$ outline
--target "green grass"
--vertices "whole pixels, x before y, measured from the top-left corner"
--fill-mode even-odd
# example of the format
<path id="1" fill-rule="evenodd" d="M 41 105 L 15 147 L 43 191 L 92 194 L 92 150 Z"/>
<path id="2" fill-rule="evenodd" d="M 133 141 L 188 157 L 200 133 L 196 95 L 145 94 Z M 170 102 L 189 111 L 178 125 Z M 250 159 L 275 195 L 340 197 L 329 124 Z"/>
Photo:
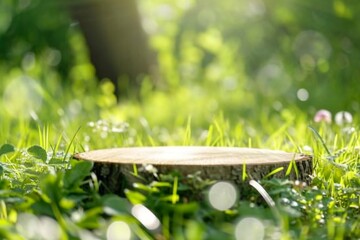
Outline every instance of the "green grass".
<path id="1" fill-rule="evenodd" d="M 48 42 L 41 39 L 29 42 L 22 38 L 29 32 L 34 36 L 44 36 L 37 24 L 43 17 L 50 16 L 52 22 L 63 17 L 49 15 L 49 10 L 34 1 L 19 8 L 17 3 L 11 4 L 7 15 L 22 19 L 26 18 L 22 11 L 26 9 L 40 17 L 29 25 L 9 28 L 16 29 L 14 37 L 5 37 L 5 42 L 11 43 L 8 59 L 2 59 L 0 69 L 0 239 L 111 239 L 116 232 L 127 239 L 162 239 L 360 239 L 360 162 L 358 71 L 357 33 L 356 4 L 351 8 L 341 1 L 317 4 L 300 1 L 281 1 L 278 5 L 265 1 L 165 1 L 138 1 L 144 27 L 149 31 L 149 44 L 156 53 L 162 80 L 155 91 L 152 82 L 146 76 L 139 90 L 140 100 L 130 97 L 118 103 L 113 93 L 114 87 L 109 80 L 96 81 L 94 68 L 90 63 L 84 39 L 74 25 L 65 35 L 71 49 L 62 52 L 61 62 L 68 56 L 74 57 L 67 80 L 50 64 L 47 52 L 57 46 L 43 46 L 45 52 L 34 51 Z M 231 185 L 228 191 L 236 191 L 235 203 L 227 210 L 218 210 L 211 206 L 210 195 L 222 195 L 211 192 L 216 183 L 211 179 L 202 179 L 197 172 L 185 177 L 173 171 L 161 176 L 134 166 L 133 173 L 140 181 L 117 195 L 103 190 L 107 188 L 91 170 L 91 163 L 72 160 L 72 154 L 95 149 L 131 146 L 166 146 L 189 145 L 268 148 L 313 155 L 314 172 L 310 183 L 271 178 L 279 169 L 275 169 L 257 184 L 253 182 L 245 189 Z M 313 119 L 315 112 L 324 107 L 334 111 L 344 110 L 354 112 L 354 122 L 341 126 L 331 123 L 315 123 Z M 302 54 L 302 44 L 297 44 L 300 36 L 308 36 L 309 43 Z M 319 42 L 311 40 L 313 33 L 321 37 Z M 299 89 L 306 93 L 307 97 L 299 97 Z M 6 31 L 6 20 L 1 29 L 1 35 Z M 351 28 L 351 34 L 338 34 Z M 248 181 L 243 167 L 244 185 Z M 54 36 L 54 40 L 62 41 L 66 39 Z M 294 170 L 292 165 L 282 171 Z M 321 54 L 325 48 L 330 54 Z M 147 219 L 140 218 L 147 213 Z"/>
<path id="2" fill-rule="evenodd" d="M 210 94 L 198 94 L 205 89 L 195 89 L 184 86 L 177 92 L 150 92 L 145 94 L 143 103 L 131 101 L 104 107 L 94 102 L 86 107 L 82 102 L 84 95 L 77 100 L 65 94 L 63 102 L 48 101 L 38 112 L 38 118 L 34 117 L 19 119 L 10 115 L 4 110 L 1 114 L 2 126 L 0 132 L 1 187 L 0 196 L 0 237 L 6 239 L 106 239 L 115 226 L 122 228 L 122 235 L 130 230 L 132 239 L 245 239 L 245 235 L 262 236 L 262 231 L 267 239 L 356 239 L 360 237 L 360 221 L 359 134 L 356 128 L 350 132 L 344 130 L 359 125 L 356 117 L 351 126 L 339 126 L 335 124 L 313 123 L 311 116 L 294 107 L 286 108 L 277 111 L 261 106 L 261 111 L 248 112 L 251 106 L 236 102 L 228 103 L 214 87 L 209 87 Z M 121 195 L 98 192 L 102 185 L 91 171 L 91 164 L 70 159 L 73 153 L 92 149 L 127 146 L 155 146 L 160 145 L 184 145 L 258 147 L 313 154 L 314 172 L 310 185 L 306 186 L 299 182 L 267 178 L 260 181 L 265 193 L 249 186 L 249 192 L 239 192 L 239 198 L 231 208 L 225 211 L 215 210 L 208 201 L 209 189 L 215 182 L 210 179 L 202 179 L 195 173 L 186 177 L 174 173 L 146 178 L 150 173 L 137 169 L 139 177 L 145 180 L 129 188 Z M 155 231 L 132 212 L 133 206 L 144 206 L 154 214 L 161 224 Z M 215 97 L 218 107 L 212 110 L 205 105 L 210 96 Z M 57 105 L 64 111 L 68 111 L 69 115 L 55 114 L 51 112 Z M 112 97 L 105 91 L 97 100 Z M 242 227 L 250 223 L 258 228 Z M 236 97 L 238 93 L 228 93 L 229 97 Z M 268 205 L 272 200 L 275 205 Z"/>
<path id="3" fill-rule="evenodd" d="M 280 77 L 272 86 L 273 80 L 265 81 L 250 76 L 244 69 L 246 61 L 233 48 L 238 48 L 238 42 L 226 42 L 213 52 L 214 62 L 202 66 L 202 58 L 194 54 L 203 48 L 194 45 L 191 38 L 185 38 L 181 46 L 184 56 L 174 56 L 174 32 L 178 27 L 174 22 L 166 20 L 165 24 L 158 24 L 167 29 L 152 36 L 150 42 L 159 54 L 158 59 L 165 85 L 154 91 L 151 82 L 145 78 L 140 90 L 141 99 L 124 99 L 117 105 L 111 82 L 103 79 L 99 84 L 95 81 L 93 68 L 88 62 L 81 36 L 76 32 L 72 38 L 77 60 L 66 83 L 42 56 L 37 56 L 32 68 L 1 68 L 0 107 L 0 239 L 111 239 L 111 232 L 118 230 L 123 237 L 130 232 L 133 239 L 247 239 L 250 235 L 259 240 L 263 234 L 265 239 L 360 239 L 360 233 L 360 162 L 359 118 L 355 114 L 353 123 L 342 126 L 312 122 L 318 106 L 333 106 L 337 100 L 335 109 L 339 110 L 339 106 L 347 106 L 346 110 L 358 111 L 358 104 L 348 102 L 352 95 L 357 96 L 356 88 L 344 98 L 320 99 L 325 92 L 327 96 L 343 96 L 343 88 L 338 87 L 338 78 L 326 88 L 309 89 L 315 82 L 293 81 L 294 85 L 285 94 L 276 91 L 277 83 L 288 85 L 289 79 Z M 201 179 L 197 173 L 184 177 L 173 171 L 163 176 L 134 167 L 133 174 L 137 175 L 140 181 L 118 195 L 104 191 L 105 187 L 91 171 L 91 164 L 71 159 L 73 153 L 102 148 L 133 146 L 168 146 L 172 145 L 189 145 L 268 148 L 313 155 L 314 171 L 310 185 L 295 181 L 272 179 L 272 175 L 281 169 L 275 169 L 254 188 L 249 185 L 246 192 L 240 192 L 241 187 L 235 186 L 237 197 L 234 205 L 229 209 L 220 211 L 211 206 L 209 198 L 212 187 L 216 182 L 211 179 Z M 306 85 L 311 93 L 309 101 L 300 103 L 295 97 L 297 89 Z M 137 208 L 143 216 L 146 212 L 144 205 L 156 218 L 148 212 L 148 220 L 158 219 L 160 225 L 156 230 L 135 213 Z M 211 39 L 219 35 L 214 30 L 198 33 L 196 35 Z M 295 78 L 303 78 L 297 71 L 293 74 Z M 293 170 L 292 166 L 282 171 Z M 249 180 L 244 178 L 244 185 Z"/>

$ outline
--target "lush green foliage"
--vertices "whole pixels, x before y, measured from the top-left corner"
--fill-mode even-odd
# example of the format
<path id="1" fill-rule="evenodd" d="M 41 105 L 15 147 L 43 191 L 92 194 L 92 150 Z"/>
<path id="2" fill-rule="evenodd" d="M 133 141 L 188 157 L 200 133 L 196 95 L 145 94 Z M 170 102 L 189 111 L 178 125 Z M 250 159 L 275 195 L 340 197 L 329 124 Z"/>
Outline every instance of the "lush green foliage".
<path id="1" fill-rule="evenodd" d="M 145 25 L 149 33 L 153 35 L 152 44 L 159 52 L 160 59 L 164 62 L 164 72 L 171 83 L 176 85 L 188 81 L 193 82 L 206 81 L 217 82 L 227 89 L 243 90 L 258 93 L 246 97 L 260 106 L 264 103 L 277 106 L 279 101 L 283 106 L 295 104 L 310 111 L 311 107 L 331 109 L 335 111 L 344 110 L 353 110 L 358 111 L 359 89 L 357 82 L 358 70 L 355 66 L 359 59 L 359 47 L 357 39 L 360 35 L 357 25 L 359 20 L 356 14 L 360 6 L 356 1 L 347 2 L 339 0 L 319 2 L 295 0 L 274 2 L 270 0 L 234 1 L 221 2 L 204 0 L 190 1 L 159 1 L 159 5 L 144 1 Z M 305 89 L 310 96 L 296 98 L 303 93 L 299 89 Z M 155 22 L 153 16 L 158 16 Z M 327 98 L 330 94 L 334 98 Z"/>
<path id="2" fill-rule="evenodd" d="M 96 83 L 93 68 L 89 63 L 81 34 L 73 29 L 67 40 L 75 56 L 73 64 L 69 64 L 70 74 L 65 82 L 56 65 L 56 51 L 66 51 L 53 44 L 47 55 L 41 40 L 37 48 L 24 48 L 21 42 L 32 36 L 31 31 L 22 31 L 20 17 L 0 26 L 0 42 L 9 43 L 11 28 L 20 28 L 18 43 L 12 47 L 20 54 L 1 67 L 0 136 L 0 237 L 6 239 L 112 239 L 111 234 L 119 228 L 123 234 L 131 230 L 133 238 L 148 239 L 243 239 L 246 234 L 264 233 L 268 239 L 360 239 L 360 186 L 358 96 L 358 68 L 354 68 L 358 55 L 356 2 L 350 7 L 342 1 L 330 1 L 319 6 L 296 0 L 275 2 L 266 1 L 246 1 L 241 3 L 210 1 L 155 1 L 139 2 L 145 17 L 144 23 L 151 36 L 151 44 L 157 51 L 164 84 L 154 91 L 150 80 L 145 77 L 141 90 L 141 101 L 134 99 L 125 100 L 117 104 L 112 83 L 106 80 Z M 91 163 L 71 160 L 72 153 L 91 149 L 142 145 L 193 145 L 255 147 L 286 150 L 314 155 L 314 178 L 308 187 L 302 183 L 268 178 L 260 182 L 275 203 L 275 207 L 269 206 L 258 191 L 250 187 L 248 192 L 238 192 L 238 200 L 229 210 L 217 211 L 209 202 L 210 188 L 215 183 L 210 179 L 201 179 L 196 173 L 185 177 L 174 173 L 152 177 L 157 181 L 145 180 L 131 186 L 121 195 L 98 191 L 104 186 L 91 171 Z M 38 1 L 2 1 L 0 5 L 15 11 L 5 11 L 8 18 L 27 11 L 31 19 L 39 11 L 39 22 L 45 21 Z M 315 111 L 326 106 L 334 112 L 345 109 L 354 113 L 354 121 L 347 123 L 313 122 Z M 149 209 L 162 224 L 155 230 L 138 216 L 134 209 Z M 296 47 L 302 40 L 300 36 L 315 39 L 314 52 L 299 53 Z M 56 26 L 65 24 L 69 19 L 55 18 Z M 244 230 L 244 223 L 258 228 Z M 305 97 L 298 89 L 305 89 L 310 98 Z M 139 175 L 147 176 L 152 173 L 139 171 Z M 56 15 L 58 11 L 49 10 L 48 14 Z M 52 34 L 46 31 L 46 35 L 36 34 L 45 37 Z M 43 29 L 31 28 L 35 32 Z"/>
<path id="3" fill-rule="evenodd" d="M 328 155 L 322 144 L 306 127 L 306 122 L 293 119 L 292 124 L 277 130 L 274 121 L 271 135 L 259 132 L 252 138 L 241 132 L 242 125 L 230 123 L 223 120 L 215 119 L 206 132 L 188 134 L 186 125 L 164 136 L 164 131 L 158 131 L 148 126 L 144 127 L 120 124 L 116 126 L 104 121 L 87 124 L 73 139 L 61 138 L 52 127 L 45 127 L 38 130 L 29 126 L 25 129 L 31 137 L 21 148 L 8 144 L 1 145 L 1 233 L 4 238 L 15 239 L 29 238 L 33 236 L 47 238 L 51 235 L 59 236 L 63 239 L 75 238 L 86 239 L 90 236 L 104 238 L 109 234 L 109 226 L 114 222 L 126 223 L 134 235 L 146 240 L 157 236 L 202 239 L 233 238 L 242 218 L 250 217 L 262 223 L 267 235 L 274 238 L 293 239 L 321 238 L 338 239 L 359 237 L 359 193 L 360 189 L 359 170 L 358 135 L 356 131 L 349 133 L 338 127 L 323 124 L 316 126 L 333 155 Z M 98 194 L 101 184 L 91 172 L 92 164 L 85 162 L 70 160 L 70 153 L 87 148 L 130 145 L 156 145 L 165 143 L 164 138 L 171 144 L 194 144 L 228 146 L 246 146 L 254 144 L 258 146 L 308 152 L 310 147 L 314 150 L 315 171 L 311 185 L 306 186 L 301 183 L 284 180 L 265 179 L 260 182 L 275 202 L 275 213 L 255 190 L 239 193 L 240 199 L 229 210 L 221 211 L 212 208 L 208 200 L 209 188 L 214 182 L 209 179 L 201 179 L 196 174 L 189 176 L 180 176 L 175 173 L 157 176 L 154 181 L 144 181 L 134 185 L 121 196 L 110 194 Z M 161 228 L 156 231 L 149 230 L 134 217 L 131 206 L 137 206 L 142 204 L 152 211 L 161 222 Z M 43 224 L 48 231 L 30 230 L 31 224 Z"/>

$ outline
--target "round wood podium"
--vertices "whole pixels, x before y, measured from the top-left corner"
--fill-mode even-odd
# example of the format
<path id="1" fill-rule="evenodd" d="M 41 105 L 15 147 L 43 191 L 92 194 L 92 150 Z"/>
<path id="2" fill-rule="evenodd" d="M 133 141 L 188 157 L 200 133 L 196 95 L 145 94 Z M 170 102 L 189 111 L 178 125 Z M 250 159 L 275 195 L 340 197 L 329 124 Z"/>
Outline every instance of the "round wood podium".
<path id="1" fill-rule="evenodd" d="M 151 167 L 147 169 L 156 169 L 157 173 L 168 173 L 175 170 L 183 175 L 198 173 L 203 179 L 222 180 L 232 181 L 237 184 L 241 184 L 245 181 L 252 179 L 258 180 L 267 177 L 283 178 L 308 182 L 312 173 L 312 156 L 275 150 L 251 148 L 223 147 L 167 146 L 165 147 L 135 147 L 104 149 L 80 153 L 74 155 L 74 159 L 84 160 L 94 162 L 94 171 L 98 178 L 105 184 L 107 189 L 114 192 L 118 192 L 124 185 L 123 181 L 132 182 L 136 181 L 136 177 L 134 173 L 134 164 L 139 168 L 149 166 Z"/>

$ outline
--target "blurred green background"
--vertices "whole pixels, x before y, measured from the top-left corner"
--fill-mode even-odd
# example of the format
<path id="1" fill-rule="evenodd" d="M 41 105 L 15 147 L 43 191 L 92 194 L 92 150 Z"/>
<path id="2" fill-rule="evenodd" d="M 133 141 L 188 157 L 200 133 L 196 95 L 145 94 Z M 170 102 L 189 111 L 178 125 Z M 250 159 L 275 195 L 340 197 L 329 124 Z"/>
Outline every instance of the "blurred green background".
<path id="1" fill-rule="evenodd" d="M 40 122 L 60 119 L 64 124 L 90 116 L 124 121 L 145 116 L 151 124 L 174 125 L 184 123 L 190 115 L 195 125 L 203 126 L 220 112 L 228 119 L 245 120 L 263 119 L 301 112 L 312 114 L 323 107 L 332 111 L 346 110 L 355 113 L 359 112 L 360 88 L 358 81 L 360 74 L 360 20 L 356 13 L 360 10 L 358 1 L 334 0 L 330 1 L 288 0 L 273 1 L 267 0 L 226 1 L 204 0 L 171 1 L 91 0 L 64 1 L 56 0 L 1 0 L 0 5 L 0 93 L 2 97 L 1 108 L 5 109 L 0 117 L 29 118 Z M 291 113 L 283 112 L 291 108 Z"/>

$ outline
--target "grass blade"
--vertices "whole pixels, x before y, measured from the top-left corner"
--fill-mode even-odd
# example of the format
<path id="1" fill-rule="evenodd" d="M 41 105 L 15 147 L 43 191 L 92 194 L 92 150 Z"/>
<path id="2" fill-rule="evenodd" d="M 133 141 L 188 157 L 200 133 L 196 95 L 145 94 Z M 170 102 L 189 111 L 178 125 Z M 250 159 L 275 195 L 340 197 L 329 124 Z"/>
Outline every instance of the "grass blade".
<path id="1" fill-rule="evenodd" d="M 280 167 L 275 169 L 265 176 L 263 177 L 266 178 L 267 178 L 273 175 L 274 175 L 279 172 L 283 170 L 284 168 L 285 167 Z"/>
<path id="2" fill-rule="evenodd" d="M 71 147 L 75 139 L 75 138 L 79 132 L 81 128 L 82 127 L 79 127 L 73 136 L 67 148 L 66 149 L 64 156 L 63 161 L 65 161 L 67 157 Z"/>
<path id="3" fill-rule="evenodd" d="M 258 182 L 254 180 L 250 180 L 249 184 L 258 191 L 261 196 L 263 197 L 266 202 L 270 207 L 273 213 L 277 219 L 281 222 L 281 217 L 280 213 L 276 208 L 274 200 L 273 200 L 267 192 Z"/>
<path id="4" fill-rule="evenodd" d="M 314 133 L 318 140 L 320 140 L 320 141 L 322 144 L 327 153 L 327 154 L 332 155 L 328 148 L 327 147 L 323 139 L 318 132 L 318 131 L 311 126 L 308 126 L 311 131 L 312 129 L 313 134 Z"/>

